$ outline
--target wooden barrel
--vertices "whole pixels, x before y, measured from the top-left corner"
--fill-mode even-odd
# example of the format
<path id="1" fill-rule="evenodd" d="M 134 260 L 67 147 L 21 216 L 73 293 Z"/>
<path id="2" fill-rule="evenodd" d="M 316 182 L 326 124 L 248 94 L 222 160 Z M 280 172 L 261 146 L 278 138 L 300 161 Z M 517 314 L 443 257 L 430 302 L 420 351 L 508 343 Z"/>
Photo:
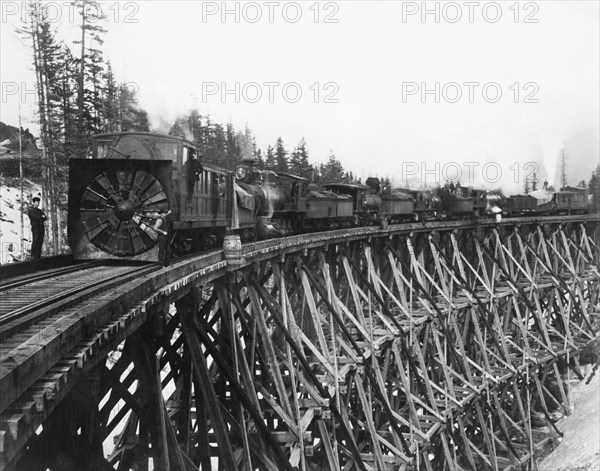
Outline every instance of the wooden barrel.
<path id="1" fill-rule="evenodd" d="M 242 260 L 242 247 L 241 240 L 239 234 L 235 234 L 227 234 L 224 236 L 223 249 L 224 256 L 226 260 Z"/>

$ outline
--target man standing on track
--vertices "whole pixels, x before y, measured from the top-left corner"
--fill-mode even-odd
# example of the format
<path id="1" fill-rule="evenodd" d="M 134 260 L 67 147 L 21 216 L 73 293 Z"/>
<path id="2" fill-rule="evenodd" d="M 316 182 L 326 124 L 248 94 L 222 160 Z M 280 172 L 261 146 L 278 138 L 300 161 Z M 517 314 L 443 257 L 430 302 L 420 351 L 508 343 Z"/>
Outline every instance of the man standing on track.
<path id="1" fill-rule="evenodd" d="M 45 231 L 45 222 L 47 218 L 43 211 L 39 208 L 40 198 L 35 196 L 32 200 L 32 207 L 29 208 L 28 213 L 31 227 L 32 239 L 31 255 L 34 260 L 39 260 L 41 257 L 41 252 Z"/>

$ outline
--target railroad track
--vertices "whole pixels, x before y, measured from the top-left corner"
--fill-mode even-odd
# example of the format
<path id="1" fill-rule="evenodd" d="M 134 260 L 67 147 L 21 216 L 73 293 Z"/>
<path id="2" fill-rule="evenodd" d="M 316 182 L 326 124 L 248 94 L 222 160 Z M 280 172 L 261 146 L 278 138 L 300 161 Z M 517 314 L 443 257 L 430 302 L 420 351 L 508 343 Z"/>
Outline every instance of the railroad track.
<path id="1" fill-rule="evenodd" d="M 0 280 L 0 293 L 25 285 L 35 282 L 53 278 L 61 275 L 84 270 L 101 264 L 101 261 L 91 261 L 93 262 L 81 263 L 52 269 L 44 270 L 40 272 L 34 272 L 27 274 Z"/>
<path id="2" fill-rule="evenodd" d="M 45 271 L 16 281 L 8 281 L 0 286 L 0 340 L 4 340 L 35 323 L 42 321 L 46 318 L 76 303 L 133 279 L 152 272 L 160 268 L 160 264 L 128 265 L 102 264 L 100 262 L 92 262 L 83 264 Z"/>

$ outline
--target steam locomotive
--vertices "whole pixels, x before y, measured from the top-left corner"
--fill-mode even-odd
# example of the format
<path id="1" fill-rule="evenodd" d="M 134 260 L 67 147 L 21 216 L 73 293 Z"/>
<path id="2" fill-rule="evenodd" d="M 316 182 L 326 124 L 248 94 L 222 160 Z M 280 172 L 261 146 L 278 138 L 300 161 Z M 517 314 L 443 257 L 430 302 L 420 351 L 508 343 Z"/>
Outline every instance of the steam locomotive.
<path id="1" fill-rule="evenodd" d="M 436 191 L 386 188 L 377 178 L 367 178 L 366 184 L 332 183 L 319 187 L 307 179 L 294 175 L 258 169 L 252 160 L 243 161 L 234 172 L 200 162 L 199 148 L 191 141 L 178 137 L 152 133 L 121 132 L 94 135 L 88 158 L 71 159 L 69 166 L 69 242 L 75 259 L 117 259 L 166 262 L 170 254 L 179 255 L 203 250 L 220 245 L 227 231 L 239 234 L 244 241 L 346 227 L 446 218 L 473 218 L 487 213 L 503 204 L 514 214 L 524 214 L 530 209 L 520 209 L 530 203 L 517 199 L 504 201 L 481 190 L 446 188 Z M 559 205 L 550 203 L 551 211 L 563 210 Z"/>

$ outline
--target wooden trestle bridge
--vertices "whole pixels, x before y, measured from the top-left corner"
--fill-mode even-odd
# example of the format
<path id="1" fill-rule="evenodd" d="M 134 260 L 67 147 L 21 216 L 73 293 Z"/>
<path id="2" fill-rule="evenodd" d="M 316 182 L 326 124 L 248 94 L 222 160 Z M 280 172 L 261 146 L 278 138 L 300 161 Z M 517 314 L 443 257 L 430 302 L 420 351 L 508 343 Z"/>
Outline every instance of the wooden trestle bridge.
<path id="1" fill-rule="evenodd" d="M 48 317 L 29 313 L 25 324 L 15 321 L 3 332 L 1 354 L 0 469 L 12 470 L 288 470 L 477 470 L 534 469 L 534 460 L 554 445 L 561 435 L 556 419 L 572 411 L 568 378 L 581 377 L 580 355 L 597 340 L 600 312 L 600 214 L 491 221 L 447 221 L 342 230 L 245 244 L 239 254 L 216 251 L 150 270 L 93 293 L 72 294 L 66 306 Z"/>

